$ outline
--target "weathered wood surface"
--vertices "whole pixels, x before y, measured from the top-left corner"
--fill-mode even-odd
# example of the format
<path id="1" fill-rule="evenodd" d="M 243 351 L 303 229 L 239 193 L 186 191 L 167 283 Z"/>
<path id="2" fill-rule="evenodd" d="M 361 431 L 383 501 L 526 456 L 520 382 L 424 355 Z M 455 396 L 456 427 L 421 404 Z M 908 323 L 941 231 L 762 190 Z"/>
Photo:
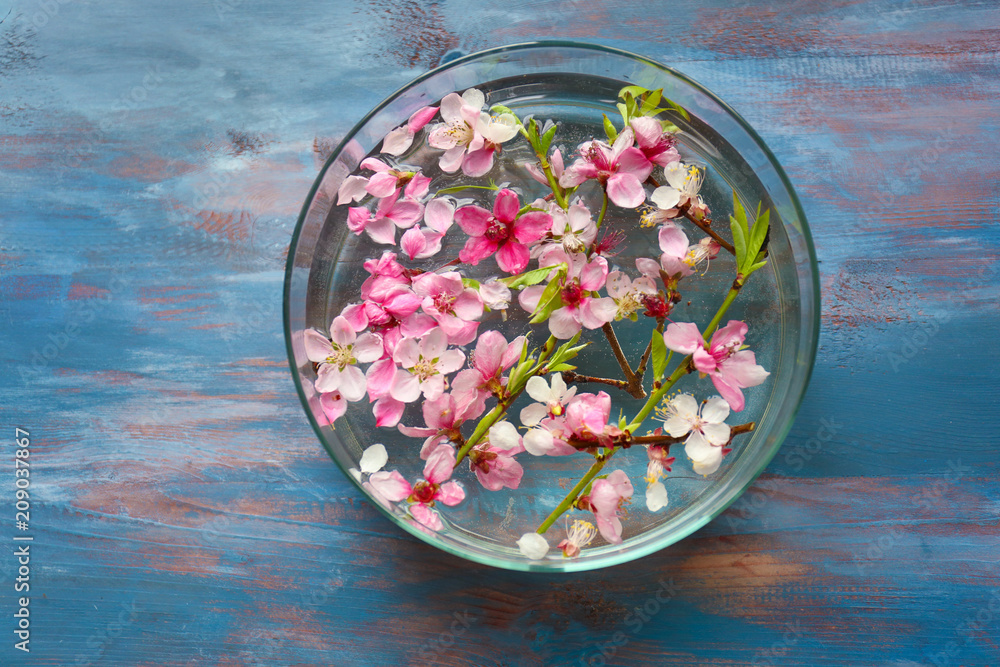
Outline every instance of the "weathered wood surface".
<path id="1" fill-rule="evenodd" d="M 3 324 L 1 526 L 0 663 L 52 665 L 600 665 L 1000 665 L 999 335 L 1000 6 L 989 0 L 820 1 L 532 2 L 174 2 L 39 0 L 15 3 L 0 29 L 0 308 Z M 720 94 L 754 125 L 792 176 L 812 224 L 823 278 L 823 333 L 812 385 L 786 446 L 745 499 L 696 535 L 651 557 L 605 571 L 556 578 L 508 573 L 465 563 L 405 536 L 369 506 L 329 461 L 304 420 L 285 364 L 280 315 L 283 259 L 297 211 L 326 153 L 367 109 L 450 53 L 554 36 L 624 47 L 675 66 Z M 32 432 L 31 654 L 14 651 L 13 457 L 15 425 Z M 665 605 L 655 595 L 671 582 L 677 590 Z"/>

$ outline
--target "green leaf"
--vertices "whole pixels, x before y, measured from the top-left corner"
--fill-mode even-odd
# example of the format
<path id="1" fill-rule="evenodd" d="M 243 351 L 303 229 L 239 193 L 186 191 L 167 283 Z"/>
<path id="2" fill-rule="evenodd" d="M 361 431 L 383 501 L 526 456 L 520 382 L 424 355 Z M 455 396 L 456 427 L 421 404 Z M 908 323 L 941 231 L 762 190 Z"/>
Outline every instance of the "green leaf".
<path id="1" fill-rule="evenodd" d="M 654 380 L 661 380 L 666 370 L 667 360 L 667 352 L 662 332 L 654 328 L 652 335 L 651 342 L 651 357 L 653 365 L 654 376 Z"/>
<path id="2" fill-rule="evenodd" d="M 540 153 L 543 155 L 548 155 L 548 150 L 553 140 L 557 130 L 557 126 L 553 124 L 542 136 L 540 141 L 541 145 L 541 149 Z"/>
<path id="3" fill-rule="evenodd" d="M 637 85 L 628 85 L 619 90 L 618 97 L 622 99 L 630 96 L 633 97 L 637 97 L 650 91 L 648 89 Z"/>
<path id="4" fill-rule="evenodd" d="M 552 372 L 573 371 L 578 367 L 568 364 L 564 363 L 560 363 L 556 365 L 549 367 L 549 371 Z"/>
<path id="5" fill-rule="evenodd" d="M 641 110 L 641 115 L 650 115 L 654 114 L 658 111 L 657 106 L 659 104 L 662 97 L 662 88 L 649 92 L 644 99 Z"/>
<path id="6" fill-rule="evenodd" d="M 769 209 L 762 214 L 758 214 L 752 229 L 748 243 L 748 254 L 755 257 L 760 251 L 763 246 L 768 231 L 769 223 Z"/>
<path id="7" fill-rule="evenodd" d="M 731 226 L 732 233 L 738 272 L 743 273 L 743 269 L 746 263 L 747 245 L 746 234 L 744 230 L 745 226 L 735 216 L 730 216 Z"/>
<path id="8" fill-rule="evenodd" d="M 767 265 L 768 262 L 766 261 L 757 262 L 748 267 L 746 271 L 743 272 L 744 277 L 745 277 L 760 269 Z"/>
<path id="9" fill-rule="evenodd" d="M 617 137 L 618 133 L 617 130 L 606 114 L 604 114 L 604 129 L 609 142 L 609 143 L 613 143 Z"/>
<path id="10" fill-rule="evenodd" d="M 508 107 L 504 105 L 500 104 L 495 104 L 490 107 L 490 114 L 501 114 L 505 113 L 515 115 L 512 110 Z"/>
<path id="11" fill-rule="evenodd" d="M 682 107 L 671 100 L 664 98 L 663 102 L 665 102 L 685 120 L 690 120 L 689 113 Z"/>
<path id="12" fill-rule="evenodd" d="M 529 321 L 530 324 L 537 324 L 546 320 L 554 309 L 562 305 L 560 294 L 560 276 L 551 281 L 546 287 L 539 300 L 538 304 Z"/>
<path id="13" fill-rule="evenodd" d="M 741 224 L 744 229 L 748 229 L 748 223 L 746 213 L 734 189 L 733 194 L 733 214 L 737 221 Z"/>
<path id="14" fill-rule="evenodd" d="M 477 289 L 480 287 L 480 283 L 474 279 L 468 278 L 463 277 L 462 280 L 463 286 L 467 288 L 471 287 L 472 288 Z"/>
<path id="15" fill-rule="evenodd" d="M 628 125 L 629 121 L 628 108 L 626 104 L 621 103 L 617 103 L 617 107 L 619 110 L 623 120 L 624 125 Z"/>
<path id="16" fill-rule="evenodd" d="M 508 288 L 515 289 L 537 284 L 541 282 L 554 271 L 566 271 L 568 267 L 564 262 L 557 265 L 545 267 L 533 270 L 514 276 L 499 279 L 498 282 L 504 283 Z"/>

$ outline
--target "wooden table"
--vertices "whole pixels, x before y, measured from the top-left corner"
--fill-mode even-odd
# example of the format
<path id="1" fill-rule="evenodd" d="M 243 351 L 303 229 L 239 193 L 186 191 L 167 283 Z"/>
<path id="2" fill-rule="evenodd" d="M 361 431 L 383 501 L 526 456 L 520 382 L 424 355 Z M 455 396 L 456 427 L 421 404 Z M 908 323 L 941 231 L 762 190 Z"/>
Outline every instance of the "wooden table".
<path id="1" fill-rule="evenodd" d="M 0 286 L 3 445 L 0 664 L 56 665 L 859 665 L 1000 665 L 999 315 L 1000 6 L 984 0 L 616 2 L 256 2 L 228 0 L 160 2 L 38 0 L 16 3 L 0 28 Z M 531 576 L 472 565 L 413 540 L 378 514 L 330 462 L 304 419 L 285 360 L 280 312 L 284 257 L 298 210 L 325 156 L 352 124 L 391 91 L 452 55 L 536 38 L 571 38 L 625 48 L 673 65 L 718 93 L 750 121 L 786 167 L 809 216 L 821 264 L 824 328 L 811 386 L 786 445 L 748 495 L 703 530 L 658 554 L 608 570 L 573 576 Z M 30 432 L 30 526 L 14 529 L 16 427 Z M 30 544 L 30 655 L 15 649 L 18 565 L 14 550 Z"/>

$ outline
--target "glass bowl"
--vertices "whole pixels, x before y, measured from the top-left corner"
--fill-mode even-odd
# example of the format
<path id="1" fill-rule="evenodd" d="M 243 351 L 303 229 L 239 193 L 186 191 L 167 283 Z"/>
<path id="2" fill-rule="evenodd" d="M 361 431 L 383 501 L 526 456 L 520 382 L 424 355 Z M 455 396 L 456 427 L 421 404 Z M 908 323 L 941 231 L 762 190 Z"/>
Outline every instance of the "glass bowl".
<path id="1" fill-rule="evenodd" d="M 662 549 L 704 526 L 744 492 L 772 458 L 791 426 L 808 381 L 817 347 L 819 302 L 818 279 L 813 247 L 802 208 L 782 168 L 754 130 L 730 107 L 699 84 L 667 66 L 624 51 L 584 44 L 548 42 L 506 46 L 463 57 L 425 74 L 386 99 L 351 130 L 329 158 L 307 198 L 290 245 L 284 289 L 284 319 L 287 349 L 294 381 L 308 419 L 328 454 L 382 512 L 406 531 L 447 552 L 487 565 L 526 571 L 581 571 L 619 564 Z M 603 136 L 602 116 L 616 117 L 617 90 L 632 83 L 657 90 L 689 112 L 689 121 L 677 114 L 678 146 L 684 159 L 708 167 L 701 195 L 721 219 L 729 210 L 733 190 L 751 207 L 758 200 L 772 210 L 768 266 L 754 274 L 726 317 L 750 322 L 748 343 L 771 374 L 763 385 L 746 390 L 747 406 L 741 415 L 756 422 L 756 429 L 738 443 L 711 477 L 696 476 L 681 449 L 667 483 L 670 505 L 655 514 L 645 509 L 640 483 L 627 513 L 622 544 L 597 544 L 575 558 L 565 558 L 554 548 L 543 561 L 525 558 L 514 543 L 523 533 L 532 531 L 590 466 L 588 456 L 530 457 L 519 490 L 485 491 L 466 467 L 457 467 L 454 478 L 464 482 L 469 495 L 461 505 L 443 511 L 444 529 L 429 532 L 398 509 L 381 504 L 362 484 L 357 470 L 362 452 L 375 441 L 386 444 L 390 469 L 397 468 L 409 480 L 418 477 L 424 463 L 416 457 L 412 439 L 403 439 L 395 429 L 376 428 L 367 400 L 355 404 L 331 427 L 314 388 L 315 371 L 304 350 L 303 332 L 311 327 L 325 332 L 340 309 L 358 298 L 363 259 L 382 252 L 347 230 L 345 206 L 335 206 L 339 186 L 379 145 L 384 136 L 422 106 L 437 105 L 446 94 L 476 88 L 486 93 L 488 104 L 503 104 L 520 116 L 555 119 L 562 125 L 557 139 L 567 157 L 581 140 Z M 591 345 L 576 362 L 588 374 L 616 367 L 606 348 Z M 700 288 L 724 295 L 733 273 L 713 268 L 698 279 Z M 526 173 L 504 170 L 489 175 L 528 195 L 534 183 Z M 630 355 L 640 354 L 649 339 L 649 327 L 634 327 L 642 332 L 634 336 L 619 331 L 622 347 Z M 635 480 L 642 479 L 646 455 L 632 448 L 618 463 Z M 718 299 L 686 306 L 682 319 L 704 323 L 711 317 Z M 630 231 L 625 252 L 613 260 L 624 268 L 631 264 L 629 253 L 642 251 L 639 235 Z M 635 413 L 635 399 L 615 396 L 613 412 Z M 456 182 L 454 175 L 428 172 L 436 189 Z M 552 548 L 565 534 L 562 518 L 546 535 Z M 696 372 L 676 386 L 683 390 L 698 381 Z M 707 380 L 700 380 L 698 395 L 711 390 Z M 536 345 L 548 335 L 546 331 L 532 337 Z M 460 267 L 474 278 L 477 267 Z M 420 421 L 408 412 L 402 422 Z"/>

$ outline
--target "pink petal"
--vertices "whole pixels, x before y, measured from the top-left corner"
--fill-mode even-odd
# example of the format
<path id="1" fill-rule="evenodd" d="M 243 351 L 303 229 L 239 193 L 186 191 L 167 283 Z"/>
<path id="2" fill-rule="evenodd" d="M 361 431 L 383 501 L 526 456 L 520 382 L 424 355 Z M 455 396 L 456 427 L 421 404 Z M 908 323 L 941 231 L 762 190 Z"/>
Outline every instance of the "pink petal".
<path id="1" fill-rule="evenodd" d="M 430 122 L 434 117 L 438 111 L 437 107 L 425 106 L 412 114 L 408 120 L 407 127 L 411 133 L 416 133 Z"/>
<path id="2" fill-rule="evenodd" d="M 349 229 L 356 234 L 360 234 L 365 229 L 371 218 L 371 212 L 365 207 L 350 207 L 348 213 L 347 223 Z"/>
<path id="3" fill-rule="evenodd" d="M 437 434 L 437 429 L 433 428 L 417 427 L 410 427 L 400 424 L 397 427 L 401 433 L 409 437 L 417 437 L 426 438 L 429 436 Z"/>
<path id="4" fill-rule="evenodd" d="M 393 380 L 395 376 L 397 367 L 394 361 L 388 357 L 375 362 L 368 369 L 366 374 L 367 384 L 367 389 L 370 400 L 377 400 L 382 398 L 388 396 Z"/>
<path id="5" fill-rule="evenodd" d="M 717 367 L 717 363 L 714 357 L 702 347 L 700 346 L 694 349 L 692 360 L 697 370 L 703 373 L 711 373 L 715 371 Z"/>
<path id="6" fill-rule="evenodd" d="M 508 273 L 515 274 L 522 272 L 528 265 L 530 258 L 530 254 L 527 246 L 523 244 L 508 239 L 508 241 L 502 245 L 496 255 L 496 260 L 499 267 L 504 271 Z"/>
<path id="7" fill-rule="evenodd" d="M 522 243 L 531 243 L 539 240 L 545 236 L 550 230 L 552 226 L 552 217 L 549 213 L 537 211 L 533 211 L 524 214 L 515 221 L 513 230 L 515 238 Z"/>
<path id="8" fill-rule="evenodd" d="M 489 490 L 498 491 L 503 488 L 517 489 L 523 476 L 523 467 L 512 457 L 502 455 L 489 463 L 490 469 L 488 473 L 484 473 L 479 467 L 474 468 L 476 475 L 482 485 Z"/>
<path id="9" fill-rule="evenodd" d="M 439 322 L 439 326 L 446 332 L 448 339 L 449 345 L 466 345 L 475 340 L 478 330 L 479 322 L 474 321 L 468 322 L 455 317 L 445 316 Z"/>
<path id="10" fill-rule="evenodd" d="M 581 325 L 578 313 L 566 307 L 562 307 L 552 312 L 549 318 L 549 323 L 550 333 L 557 338 L 563 340 L 571 338 L 580 331 Z"/>
<path id="11" fill-rule="evenodd" d="M 494 330 L 490 330 L 485 332 L 480 336 L 475 349 L 474 366 L 486 377 L 492 377 L 499 370 L 502 358 L 507 349 L 507 341 L 502 334 Z"/>
<path id="12" fill-rule="evenodd" d="M 704 341 L 698 328 L 694 323 L 671 323 L 663 334 L 666 347 L 674 351 L 689 355 L 699 347 L 703 347 Z"/>
<path id="13" fill-rule="evenodd" d="M 542 295 L 545 289 L 545 285 L 536 285 L 525 288 L 518 294 L 518 303 L 526 312 L 531 313 L 535 311 Z"/>
<path id="14" fill-rule="evenodd" d="M 590 291 L 596 291 L 602 288 L 605 284 L 608 274 L 608 266 L 605 258 L 598 256 L 584 266 L 580 273 L 580 282 L 582 289 Z"/>
<path id="15" fill-rule="evenodd" d="M 769 374 L 764 368 L 756 363 L 754 353 L 748 349 L 737 352 L 719 364 L 719 372 L 725 376 L 727 380 L 744 388 L 757 386 L 763 383 Z"/>
<path id="16" fill-rule="evenodd" d="M 355 366 L 347 366 L 341 372 L 341 376 L 338 389 L 348 401 L 352 402 L 359 401 L 365 396 L 366 390 L 366 379 L 364 374 L 360 369 Z"/>
<path id="17" fill-rule="evenodd" d="M 401 126 L 390 131 L 385 137 L 380 153 L 398 156 L 405 152 L 412 144 L 414 133 L 405 126 Z"/>
<path id="18" fill-rule="evenodd" d="M 403 413 L 405 406 L 403 403 L 387 396 L 377 400 L 373 407 L 373 413 L 376 418 L 376 427 L 387 427 L 391 428 L 397 424 Z"/>
<path id="19" fill-rule="evenodd" d="M 395 242 L 395 233 L 396 227 L 390 219 L 384 217 L 377 218 L 367 224 L 364 229 L 371 239 L 377 243 L 385 245 L 393 245 Z"/>
<path id="20" fill-rule="evenodd" d="M 429 482 L 436 484 L 441 484 L 450 478 L 454 469 L 456 460 L 456 453 L 453 447 L 449 446 L 442 446 L 435 450 L 427 459 L 423 472 L 424 478 Z"/>
<path id="21" fill-rule="evenodd" d="M 564 162 L 560 150 L 556 149 L 552 154 L 550 158 L 550 165 L 554 176 L 558 179 L 564 171 Z M 547 181 L 543 181 L 543 183 L 547 183 Z"/>
<path id="22" fill-rule="evenodd" d="M 445 332 L 439 328 L 435 328 L 426 333 L 420 342 L 419 347 L 420 354 L 425 359 L 435 359 L 441 357 L 447 348 L 447 336 Z"/>
<path id="23" fill-rule="evenodd" d="M 445 374 L 449 374 L 461 368 L 465 363 L 465 354 L 459 350 L 455 349 L 449 349 L 440 356 L 440 360 L 437 367 L 440 373 Z"/>
<path id="24" fill-rule="evenodd" d="M 649 258 L 636 258 L 635 263 L 638 270 L 645 276 L 655 280 L 659 278 L 659 274 L 660 264 Z"/>
<path id="25" fill-rule="evenodd" d="M 411 368 L 418 362 L 420 355 L 420 344 L 416 339 L 407 337 L 402 340 L 396 347 L 393 354 L 393 360 L 403 368 Z"/>
<path id="26" fill-rule="evenodd" d="M 477 265 L 481 260 L 494 254 L 497 250 L 497 243 L 488 239 L 484 236 L 470 236 L 465 245 L 459 253 L 459 257 L 461 261 L 472 265 Z"/>
<path id="27" fill-rule="evenodd" d="M 501 365 L 503 370 L 507 370 L 517 362 L 527 341 L 527 337 L 523 335 L 515 338 L 507 347 L 501 359 Z"/>
<path id="28" fill-rule="evenodd" d="M 331 425 L 346 413 L 347 407 L 347 401 L 338 390 L 333 392 L 325 393 L 320 396 L 320 405 Z"/>
<path id="29" fill-rule="evenodd" d="M 392 471 L 381 471 L 371 474 L 369 478 L 369 482 L 373 488 L 387 500 L 391 502 L 400 502 L 412 493 L 412 487 L 402 476 L 396 469 Z"/>
<path id="30" fill-rule="evenodd" d="M 442 100 L 440 106 L 441 117 L 446 123 L 450 123 L 461 118 L 461 110 L 464 105 L 464 101 L 460 95 L 453 92 L 445 96 Z"/>
<path id="31" fill-rule="evenodd" d="M 619 173 L 629 174 L 635 177 L 640 183 L 646 180 L 654 168 L 654 164 L 649 161 L 641 150 L 637 148 L 629 148 L 622 153 L 617 160 Z"/>
<path id="32" fill-rule="evenodd" d="M 409 183 L 405 186 L 404 193 L 404 197 L 411 200 L 419 200 L 427 194 L 431 180 L 430 178 L 416 172 L 412 177 Z"/>
<path id="33" fill-rule="evenodd" d="M 454 216 L 454 222 L 467 234 L 474 237 L 479 237 L 485 234 L 488 222 L 492 216 L 491 212 L 478 206 L 472 205 L 462 207 L 455 211 Z"/>
<path id="34" fill-rule="evenodd" d="M 410 506 L 410 512 L 417 521 L 424 526 L 435 532 L 439 531 L 443 528 L 443 524 L 437 512 L 426 505 L 418 503 Z"/>
<path id="35" fill-rule="evenodd" d="M 456 316 L 467 321 L 475 320 L 481 317 L 484 311 L 483 301 L 478 291 L 472 288 L 465 288 L 455 301 L 452 306 Z"/>
<path id="36" fill-rule="evenodd" d="M 716 349 L 734 346 L 738 347 L 742 345 L 748 331 L 748 325 L 744 322 L 736 320 L 730 320 L 726 325 L 715 332 L 711 339 L 710 348 L 714 350 Z"/>
<path id="37" fill-rule="evenodd" d="M 410 227 L 402 236 L 399 243 L 401 250 L 412 260 L 426 249 L 427 243 L 426 237 L 418 227 Z"/>
<path id="38" fill-rule="evenodd" d="M 689 245 L 688 239 L 686 235 L 680 228 L 673 225 L 668 225 L 660 228 L 658 235 L 658 239 L 660 250 L 664 253 L 672 257 L 680 259 L 686 256 Z"/>
<path id="39" fill-rule="evenodd" d="M 733 411 L 738 412 L 743 410 L 745 406 L 745 400 L 741 390 L 738 386 L 729 382 L 725 377 L 718 373 L 714 373 L 710 376 L 716 389 L 727 402 Z"/>
<path id="40" fill-rule="evenodd" d="M 593 298 L 587 300 L 580 308 L 580 323 L 588 329 L 596 329 L 613 320 L 617 312 L 617 306 L 611 297 Z"/>
<path id="41" fill-rule="evenodd" d="M 607 517 L 601 516 L 596 516 L 596 526 L 604 539 L 611 544 L 622 544 L 622 539 L 621 535 L 622 531 L 622 525 L 620 519 L 616 516 Z"/>
<path id="42" fill-rule="evenodd" d="M 543 171 L 534 163 L 525 163 L 524 167 L 535 180 L 544 185 L 548 185 L 548 181 Z M 481 471 L 477 470 L 477 476 L 480 476 L 480 480 L 482 481 Z M 494 491 L 498 489 L 490 489 Z"/>
<path id="43" fill-rule="evenodd" d="M 640 117 L 632 120 L 630 124 L 635 134 L 636 142 L 642 147 L 654 147 L 659 141 L 662 135 L 662 130 L 660 122 L 651 117 Z"/>
<path id="44" fill-rule="evenodd" d="M 323 362 L 329 357 L 333 350 L 331 343 L 324 335 L 312 329 L 309 329 L 304 332 L 304 344 L 306 353 L 309 360 L 316 363 Z"/>
<path id="45" fill-rule="evenodd" d="M 390 396 L 397 401 L 404 403 L 410 403 L 418 399 L 421 394 L 421 389 L 419 380 L 417 377 L 405 370 L 398 369 L 390 388 Z"/>
<path id="46" fill-rule="evenodd" d="M 493 215 L 500 221 L 504 223 L 509 223 L 514 221 L 520 208 L 520 204 L 516 193 L 508 189 L 503 189 L 498 192 L 493 209 Z"/>
<path id="47" fill-rule="evenodd" d="M 377 173 L 370 178 L 366 187 L 366 191 L 373 196 L 381 198 L 389 197 L 396 191 L 398 179 L 393 175 L 384 171 L 383 173 Z"/>
<path id="48" fill-rule="evenodd" d="M 634 208 L 640 206 L 645 199 L 645 193 L 641 183 L 635 175 L 627 173 L 617 173 L 610 177 L 607 184 L 607 193 L 611 201 L 618 206 L 626 208 Z"/>
<path id="49" fill-rule="evenodd" d="M 332 392 L 338 390 L 341 377 L 341 373 L 337 367 L 331 364 L 321 364 L 317 371 L 317 377 L 314 383 L 316 390 L 321 393 Z"/>
<path id="50" fill-rule="evenodd" d="M 359 201 L 365 196 L 368 179 L 364 177 L 356 175 L 352 175 L 347 177 L 341 185 L 338 191 L 338 199 L 337 204 L 340 205 L 352 201 Z"/>
<path id="51" fill-rule="evenodd" d="M 373 157 L 368 157 L 360 163 L 360 168 L 380 173 L 390 171 L 390 166 L 383 161 Z"/>
<path id="52" fill-rule="evenodd" d="M 450 481 L 441 485 L 441 487 L 435 500 L 438 500 L 448 506 L 454 506 L 459 504 L 465 497 L 465 490 L 459 482 L 454 481 Z"/>
<path id="53" fill-rule="evenodd" d="M 423 206 L 417 202 L 406 200 L 399 200 L 385 216 L 392 220 L 395 225 L 401 229 L 405 229 L 410 227 L 417 223 L 423 217 Z"/>
<path id="54" fill-rule="evenodd" d="M 356 334 L 353 328 L 346 318 L 342 316 L 338 316 L 331 322 L 331 337 L 336 344 L 342 347 L 353 344 L 356 339 Z"/>
<path id="55" fill-rule="evenodd" d="M 471 177 L 480 177 L 492 170 L 494 151 L 491 149 L 482 148 L 477 150 L 471 150 L 466 154 L 462 163 L 462 170 L 465 175 Z"/>
<path id="56" fill-rule="evenodd" d="M 453 204 L 448 200 L 441 198 L 435 198 L 426 204 L 424 212 L 424 222 L 432 229 L 440 233 L 444 233 L 450 228 L 454 221 L 455 209 Z M 483 228 L 485 231 L 485 224 Z"/>
<path id="57" fill-rule="evenodd" d="M 346 307 L 341 311 L 341 315 L 350 323 L 355 332 L 359 332 L 368 327 L 368 318 L 365 313 L 364 304 L 353 304 Z"/>

